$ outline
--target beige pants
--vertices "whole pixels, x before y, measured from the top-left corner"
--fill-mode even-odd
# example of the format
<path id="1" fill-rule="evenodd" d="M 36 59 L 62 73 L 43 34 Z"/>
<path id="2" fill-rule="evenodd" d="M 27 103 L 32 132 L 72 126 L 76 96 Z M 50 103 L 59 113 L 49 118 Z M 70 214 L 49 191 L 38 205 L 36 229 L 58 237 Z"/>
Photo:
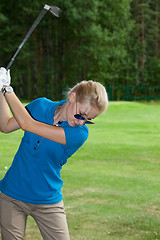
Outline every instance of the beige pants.
<path id="1" fill-rule="evenodd" d="M 69 235 L 68 228 L 66 220 L 66 215 L 64 211 L 64 206 L 62 201 L 56 204 L 41 205 L 24 203 L 20 201 L 11 198 L 7 196 L 0 192 L 0 223 L 2 240 L 23 240 L 25 232 L 27 216 L 30 215 L 34 218 L 40 230 L 43 239 L 48 240 L 70 240 Z"/>

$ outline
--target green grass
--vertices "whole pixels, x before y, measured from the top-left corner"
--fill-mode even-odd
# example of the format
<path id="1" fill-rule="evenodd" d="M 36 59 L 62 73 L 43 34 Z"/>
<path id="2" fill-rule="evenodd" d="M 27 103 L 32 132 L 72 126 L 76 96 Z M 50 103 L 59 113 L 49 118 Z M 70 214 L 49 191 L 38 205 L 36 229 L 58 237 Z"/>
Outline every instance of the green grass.
<path id="1" fill-rule="evenodd" d="M 62 173 L 62 177 L 64 181 L 63 194 L 70 234 L 72 240 L 135 240 L 139 239 L 152 240 L 160 239 L 160 188 L 159 184 L 160 180 L 160 149 L 159 145 L 160 141 L 160 102 L 143 103 L 131 102 L 111 102 L 107 112 L 97 117 L 95 125 L 89 126 L 90 130 L 90 135 L 88 140 L 85 144 L 68 162 L 64 167 Z M 2 178 L 6 171 L 5 166 L 9 167 L 12 159 L 17 149 L 23 132 L 20 130 L 16 132 L 7 135 L 0 133 L 0 178 Z M 39 232 L 33 220 L 30 217 L 27 224 L 26 239 L 37 240 L 41 239 Z"/>

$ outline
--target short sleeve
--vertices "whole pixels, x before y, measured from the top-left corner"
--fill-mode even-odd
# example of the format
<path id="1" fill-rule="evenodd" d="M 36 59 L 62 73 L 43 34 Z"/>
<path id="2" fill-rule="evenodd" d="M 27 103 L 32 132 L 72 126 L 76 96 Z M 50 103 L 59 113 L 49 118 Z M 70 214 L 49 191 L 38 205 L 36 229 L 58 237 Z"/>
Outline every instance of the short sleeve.
<path id="1" fill-rule="evenodd" d="M 55 108 L 57 104 L 50 100 L 44 97 L 40 98 L 39 98 L 33 101 L 26 106 L 26 109 L 28 112 L 35 120 L 50 124 L 54 123 L 53 122 L 53 117 Z"/>
<path id="2" fill-rule="evenodd" d="M 39 111 L 39 109 L 37 110 L 38 112 L 42 109 L 54 108 L 53 107 L 53 102 L 50 100 L 44 97 L 40 98 L 38 98 L 34 100 L 30 103 L 27 105 L 26 104 L 26 109 L 29 111 L 36 110 L 37 108 L 37 107 L 41 108 Z"/>
<path id="3" fill-rule="evenodd" d="M 36 117 L 34 116 L 33 115 L 33 110 L 35 113 L 35 111 L 37 107 L 38 105 L 39 107 L 39 103 L 43 100 L 43 98 L 39 98 L 32 101 L 32 102 L 25 106 L 26 109 L 30 115 L 34 118 Z"/>
<path id="4" fill-rule="evenodd" d="M 83 125 L 85 126 L 81 126 L 71 127 L 70 126 L 64 127 L 65 134 L 66 138 L 66 150 L 68 151 L 68 155 L 70 156 L 80 148 L 84 143 L 87 140 L 89 133 L 87 126 Z"/>

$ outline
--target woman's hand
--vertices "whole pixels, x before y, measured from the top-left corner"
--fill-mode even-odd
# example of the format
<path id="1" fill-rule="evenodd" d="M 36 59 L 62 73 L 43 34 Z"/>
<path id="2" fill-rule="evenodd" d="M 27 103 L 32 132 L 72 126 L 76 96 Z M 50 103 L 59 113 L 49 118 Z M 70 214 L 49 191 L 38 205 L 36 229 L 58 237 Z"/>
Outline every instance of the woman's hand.
<path id="1" fill-rule="evenodd" d="M 1 92 L 4 85 L 6 86 L 10 85 L 11 79 L 10 74 L 10 70 L 7 71 L 5 68 L 1 67 L 0 70 L 0 90 Z"/>

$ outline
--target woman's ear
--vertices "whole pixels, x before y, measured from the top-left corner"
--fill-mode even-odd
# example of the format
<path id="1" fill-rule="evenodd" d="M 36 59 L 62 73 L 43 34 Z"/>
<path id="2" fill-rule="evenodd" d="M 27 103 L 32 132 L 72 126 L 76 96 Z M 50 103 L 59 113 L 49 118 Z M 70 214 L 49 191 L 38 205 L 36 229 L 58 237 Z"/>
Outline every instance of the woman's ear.
<path id="1" fill-rule="evenodd" d="M 76 96 L 76 92 L 72 92 L 69 97 L 69 101 L 71 104 L 74 100 L 75 102 Z"/>

